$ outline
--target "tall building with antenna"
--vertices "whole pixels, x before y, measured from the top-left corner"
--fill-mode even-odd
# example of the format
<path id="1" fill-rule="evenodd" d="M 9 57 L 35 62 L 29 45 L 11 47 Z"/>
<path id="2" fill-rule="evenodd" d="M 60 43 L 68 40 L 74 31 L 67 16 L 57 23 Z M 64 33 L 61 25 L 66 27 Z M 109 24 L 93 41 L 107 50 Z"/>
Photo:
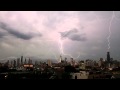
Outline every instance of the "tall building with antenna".
<path id="1" fill-rule="evenodd" d="M 110 62 L 110 52 L 107 52 L 107 62 Z"/>
<path id="2" fill-rule="evenodd" d="M 110 52 L 107 52 L 107 58 L 106 67 L 109 68 L 111 67 L 111 63 Z"/>

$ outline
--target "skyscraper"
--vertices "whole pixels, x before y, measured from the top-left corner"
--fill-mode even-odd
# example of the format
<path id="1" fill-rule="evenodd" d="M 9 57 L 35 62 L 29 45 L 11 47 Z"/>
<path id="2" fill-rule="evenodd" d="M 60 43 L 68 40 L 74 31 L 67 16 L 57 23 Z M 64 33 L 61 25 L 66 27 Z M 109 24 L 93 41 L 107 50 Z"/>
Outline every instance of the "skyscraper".
<path id="1" fill-rule="evenodd" d="M 31 64 L 31 61 L 29 57 L 28 64 Z"/>
<path id="2" fill-rule="evenodd" d="M 11 67 L 13 67 L 13 61 L 11 61 Z"/>
<path id="3" fill-rule="evenodd" d="M 23 65 L 23 56 L 21 56 L 21 65 Z"/>
<path id="4" fill-rule="evenodd" d="M 17 67 L 21 66 L 20 65 L 20 58 L 17 58 Z"/>
<path id="5" fill-rule="evenodd" d="M 27 64 L 26 57 L 24 63 L 25 64 Z"/>
<path id="6" fill-rule="evenodd" d="M 14 68 L 16 68 L 16 60 L 14 60 L 13 65 Z"/>
<path id="7" fill-rule="evenodd" d="M 107 52 L 107 62 L 110 62 L 110 52 Z"/>

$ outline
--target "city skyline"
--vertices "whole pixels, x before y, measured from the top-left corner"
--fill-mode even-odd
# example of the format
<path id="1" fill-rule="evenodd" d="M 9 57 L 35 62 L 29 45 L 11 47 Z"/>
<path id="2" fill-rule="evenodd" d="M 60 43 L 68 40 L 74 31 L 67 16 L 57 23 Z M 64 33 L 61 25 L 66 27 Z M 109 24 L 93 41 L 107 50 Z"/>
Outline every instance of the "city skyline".
<path id="1" fill-rule="evenodd" d="M 118 11 L 114 11 L 114 18 L 113 15 L 113 11 L 38 11 L 0 11 L 0 60 L 5 58 L 12 57 L 18 57 L 22 55 L 26 57 L 33 57 L 45 59 L 59 59 L 59 58 L 61 54 L 64 59 L 65 57 L 69 58 L 73 57 L 75 60 L 75 58 L 84 59 L 95 59 L 99 60 L 99 58 L 107 58 L 105 54 L 109 51 L 111 55 L 112 58 L 115 59 L 119 60 L 120 58 L 120 54 L 119 56 L 120 51 L 119 46 L 120 45 L 119 41 L 120 35 L 119 37 L 120 29 L 119 31 L 120 25 L 119 26 L 120 20 L 120 12 Z M 107 39 L 109 35 L 109 28 L 111 32 L 110 41 L 110 48 L 108 47 L 108 43 L 109 44 Z"/>

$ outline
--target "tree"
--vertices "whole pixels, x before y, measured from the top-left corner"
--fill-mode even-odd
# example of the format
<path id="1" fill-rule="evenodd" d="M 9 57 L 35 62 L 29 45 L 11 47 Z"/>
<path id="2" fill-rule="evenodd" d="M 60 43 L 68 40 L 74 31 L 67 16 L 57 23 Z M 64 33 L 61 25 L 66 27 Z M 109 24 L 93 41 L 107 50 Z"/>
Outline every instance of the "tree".
<path id="1" fill-rule="evenodd" d="M 5 67 L 0 67 L 0 72 L 7 72 L 9 68 L 7 67 L 9 66 L 3 66 Z"/>
<path id="2" fill-rule="evenodd" d="M 72 66 L 65 66 L 64 72 L 65 71 L 66 72 L 70 72 L 68 73 L 72 72 L 76 72 L 76 69 Z"/>
<path id="3" fill-rule="evenodd" d="M 62 75 L 62 79 L 71 79 L 71 77 L 70 73 L 66 72 L 65 71 Z"/>

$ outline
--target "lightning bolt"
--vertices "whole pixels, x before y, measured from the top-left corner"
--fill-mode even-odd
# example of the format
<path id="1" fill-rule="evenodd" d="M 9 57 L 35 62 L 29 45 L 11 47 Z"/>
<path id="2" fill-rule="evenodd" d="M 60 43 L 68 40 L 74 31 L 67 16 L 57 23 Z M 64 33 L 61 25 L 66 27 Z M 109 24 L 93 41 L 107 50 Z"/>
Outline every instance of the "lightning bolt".
<path id="1" fill-rule="evenodd" d="M 76 59 L 80 57 L 80 51 L 78 55 L 75 59 Z"/>
<path id="2" fill-rule="evenodd" d="M 61 37 L 59 37 L 58 42 L 59 49 L 60 51 L 60 55 L 63 55 L 68 56 L 72 58 L 76 59 L 80 57 L 80 52 L 79 54 L 76 58 L 74 57 L 70 54 L 65 53 L 64 51 L 63 44 L 63 40 L 62 42 Z M 108 52 L 110 48 L 110 43 L 111 31 L 111 27 L 113 19 L 116 18 L 118 20 L 115 15 L 115 12 L 113 10 L 112 16 L 110 20 L 109 27 L 109 34 L 107 38 L 108 42 Z M 95 15 L 96 19 L 100 22 L 99 18 Z M 51 51 L 54 55 L 57 61 L 57 58 L 55 54 Z"/>
<path id="3" fill-rule="evenodd" d="M 111 32 L 111 28 L 112 22 L 115 16 L 114 10 L 112 14 L 112 15 L 109 26 L 109 34 L 107 38 L 108 42 L 108 52 L 110 48 L 110 42 Z"/>
<path id="4" fill-rule="evenodd" d="M 59 45 L 60 51 L 60 55 L 67 55 L 71 57 L 72 59 L 73 57 L 69 54 L 65 54 L 64 51 L 63 47 L 63 43 L 60 37 L 59 38 Z"/>
<path id="5" fill-rule="evenodd" d="M 60 55 L 63 55 L 68 56 L 72 58 L 76 59 L 80 57 L 80 52 L 79 55 L 75 58 L 70 54 L 65 53 L 63 47 L 63 43 L 61 39 L 61 37 L 59 37 L 59 41 L 58 41 L 60 53 Z"/>

